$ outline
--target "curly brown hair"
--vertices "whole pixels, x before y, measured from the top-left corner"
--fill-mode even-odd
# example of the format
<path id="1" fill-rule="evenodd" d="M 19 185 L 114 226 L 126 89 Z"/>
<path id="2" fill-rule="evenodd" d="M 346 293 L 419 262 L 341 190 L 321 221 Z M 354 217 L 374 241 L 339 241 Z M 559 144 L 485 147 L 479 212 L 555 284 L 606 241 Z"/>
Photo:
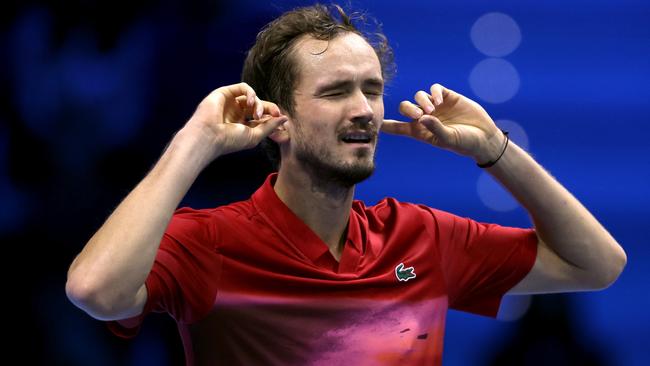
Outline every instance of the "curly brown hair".
<path id="1" fill-rule="evenodd" d="M 342 7 L 335 4 L 329 5 L 317 4 L 312 6 L 297 8 L 283 14 L 268 24 L 258 33 L 255 44 L 248 52 L 242 72 L 242 80 L 251 86 L 260 98 L 275 103 L 290 115 L 294 114 L 294 99 L 293 92 L 298 76 L 298 71 L 291 53 L 296 42 L 301 36 L 308 35 L 320 40 L 331 40 L 344 33 L 350 32 L 362 36 L 373 48 L 379 59 L 384 80 L 387 81 L 394 75 L 395 67 L 393 54 L 386 37 L 382 34 L 380 25 L 373 19 L 359 13 L 346 14 Z M 279 169 L 280 159 L 279 146 L 270 138 L 266 138 L 261 145 L 275 169 Z M 373 32 L 366 31 L 372 21 Z"/>

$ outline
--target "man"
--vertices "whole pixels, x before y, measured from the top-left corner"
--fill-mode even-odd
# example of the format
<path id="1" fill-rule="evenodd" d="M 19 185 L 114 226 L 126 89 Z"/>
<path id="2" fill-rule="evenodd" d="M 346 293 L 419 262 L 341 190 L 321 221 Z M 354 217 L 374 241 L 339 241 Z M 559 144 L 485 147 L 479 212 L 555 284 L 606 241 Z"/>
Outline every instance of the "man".
<path id="1" fill-rule="evenodd" d="M 495 317 L 503 294 L 593 290 L 608 287 L 620 274 L 627 259 L 621 247 L 578 201 L 496 127 L 489 115 L 476 103 L 440 85 L 416 93 L 413 102 L 403 101 L 399 111 L 412 122 L 384 120 L 383 86 L 390 64 L 389 49 L 381 42 L 372 46 L 338 6 L 338 21 L 325 6 L 315 6 L 287 12 L 263 29 L 245 61 L 243 79 L 249 82 L 218 88 L 202 101 L 193 116 L 176 135 L 154 168 L 117 208 L 70 266 L 66 290 L 71 301 L 95 318 L 110 321 L 111 330 L 123 336 L 135 335 L 144 316 L 152 311 L 168 311 L 178 323 L 188 364 L 336 365 L 346 363 L 366 365 L 441 364 L 445 314 L 449 307 Z M 355 184 L 372 175 L 378 130 L 410 137 L 472 158 L 501 182 L 531 214 L 536 229 L 519 229 L 479 223 L 421 205 L 404 203 L 388 198 L 369 208 L 353 198 Z M 249 200 L 209 210 L 183 209 L 173 212 L 202 169 L 221 155 L 253 147 L 265 139 L 279 150 L 279 168 Z"/>

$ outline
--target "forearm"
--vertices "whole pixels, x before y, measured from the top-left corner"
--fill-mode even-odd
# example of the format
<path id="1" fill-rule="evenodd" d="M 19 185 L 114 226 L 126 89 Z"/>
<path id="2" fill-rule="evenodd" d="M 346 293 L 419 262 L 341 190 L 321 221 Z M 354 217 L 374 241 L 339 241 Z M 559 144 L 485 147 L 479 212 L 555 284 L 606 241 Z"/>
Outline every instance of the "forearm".
<path id="1" fill-rule="evenodd" d="M 487 171 L 502 183 L 529 212 L 535 225 L 539 240 L 536 260 L 527 276 L 510 291 L 514 293 L 535 293 L 574 290 L 589 290 L 607 287 L 619 276 L 626 262 L 625 252 L 595 218 L 562 186 L 526 153 L 512 142 L 504 149 L 504 137 L 485 110 L 475 102 L 436 83 L 430 87 L 431 94 L 419 90 L 415 96 L 417 105 L 405 100 L 400 105 L 400 113 L 414 120 L 410 124 L 386 119 L 381 130 L 411 137 L 471 158 L 482 166 L 488 166 Z"/>
<path id="2" fill-rule="evenodd" d="M 92 315 L 104 313 L 119 312 L 121 308 L 128 308 L 143 285 L 152 267 L 160 241 L 174 211 L 206 163 L 203 153 L 196 143 L 196 138 L 182 129 L 175 137 L 151 171 L 120 204 L 89 241 L 74 261 L 69 270 L 66 291 L 73 302 Z"/>
<path id="3" fill-rule="evenodd" d="M 561 258 L 572 265 L 590 273 L 598 285 L 610 283 L 620 272 L 626 261 L 625 253 L 616 241 L 582 204 L 524 151 L 511 141 L 504 154 L 497 164 L 486 170 L 506 187 L 530 214 L 540 239 Z"/>

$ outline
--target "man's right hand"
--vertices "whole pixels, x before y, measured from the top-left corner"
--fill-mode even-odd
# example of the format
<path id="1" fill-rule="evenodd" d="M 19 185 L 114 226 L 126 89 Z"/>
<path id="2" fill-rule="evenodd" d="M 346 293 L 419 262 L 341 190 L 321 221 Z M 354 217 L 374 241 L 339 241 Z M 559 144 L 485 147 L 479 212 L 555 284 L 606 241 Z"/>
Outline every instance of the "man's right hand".
<path id="1" fill-rule="evenodd" d="M 250 86 L 242 83 L 216 89 L 201 102 L 193 116 L 177 134 L 149 173 L 120 204 L 97 232 L 93 236 L 70 266 L 66 288 L 67 295 L 73 303 L 95 318 L 105 320 L 127 319 L 142 313 L 148 297 L 148 293 L 145 282 L 152 268 L 163 235 L 176 208 L 202 169 L 219 155 L 254 147 L 287 119 L 273 103 L 261 101 Z"/>
<path id="2" fill-rule="evenodd" d="M 281 125 L 287 121 L 287 117 L 281 114 L 280 110 L 276 104 L 260 100 L 253 89 L 246 82 L 218 88 L 209 94 L 199 105 L 193 116 L 183 128 L 184 132 L 189 133 L 195 137 L 203 144 L 208 144 L 209 161 L 215 160 L 218 156 L 254 147 Z"/>

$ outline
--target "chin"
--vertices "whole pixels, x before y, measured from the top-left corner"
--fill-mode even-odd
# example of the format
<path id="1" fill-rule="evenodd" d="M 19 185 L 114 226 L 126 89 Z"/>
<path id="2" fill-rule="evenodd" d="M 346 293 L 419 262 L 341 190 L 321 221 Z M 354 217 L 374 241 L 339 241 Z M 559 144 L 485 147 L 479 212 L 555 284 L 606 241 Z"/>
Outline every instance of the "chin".
<path id="1" fill-rule="evenodd" d="M 311 175 L 323 184 L 328 185 L 332 183 L 345 188 L 349 188 L 365 180 L 371 176 L 375 170 L 374 157 L 374 149 L 367 149 L 357 149 L 346 158 L 340 157 L 338 159 L 327 150 L 316 151 L 309 149 L 302 149 L 298 151 L 296 155 L 297 159 L 305 168 L 309 170 Z"/>
<path id="2" fill-rule="evenodd" d="M 353 164 L 346 164 L 330 172 L 330 178 L 334 181 L 345 187 L 351 187 L 369 178 L 374 173 L 375 165 L 373 161 Z"/>

